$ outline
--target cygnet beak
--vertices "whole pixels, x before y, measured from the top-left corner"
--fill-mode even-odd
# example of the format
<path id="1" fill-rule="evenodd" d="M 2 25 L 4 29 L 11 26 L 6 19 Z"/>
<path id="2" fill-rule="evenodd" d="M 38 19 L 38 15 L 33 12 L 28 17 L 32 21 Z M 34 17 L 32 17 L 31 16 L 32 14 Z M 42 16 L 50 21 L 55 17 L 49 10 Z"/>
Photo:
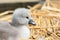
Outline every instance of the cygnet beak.
<path id="1" fill-rule="evenodd" d="M 29 21 L 29 24 L 33 25 L 37 25 L 36 24 L 31 18 Z"/>

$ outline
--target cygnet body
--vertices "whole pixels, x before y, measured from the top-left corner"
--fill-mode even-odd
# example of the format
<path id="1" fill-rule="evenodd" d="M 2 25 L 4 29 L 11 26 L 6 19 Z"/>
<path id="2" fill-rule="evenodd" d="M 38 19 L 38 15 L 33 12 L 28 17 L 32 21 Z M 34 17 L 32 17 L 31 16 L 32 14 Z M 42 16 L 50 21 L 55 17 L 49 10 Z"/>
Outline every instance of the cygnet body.
<path id="1" fill-rule="evenodd" d="M 10 25 L 8 22 L 0 22 L 0 35 L 1 33 L 0 38 L 2 40 L 29 40 L 30 34 L 30 29 L 26 26 L 29 24 L 31 24 L 35 25 L 35 23 L 32 19 L 30 14 L 30 10 L 25 8 L 19 8 L 17 9 L 13 12 L 12 21 Z M 5 36 L 4 37 L 4 35 L 5 35 Z"/>

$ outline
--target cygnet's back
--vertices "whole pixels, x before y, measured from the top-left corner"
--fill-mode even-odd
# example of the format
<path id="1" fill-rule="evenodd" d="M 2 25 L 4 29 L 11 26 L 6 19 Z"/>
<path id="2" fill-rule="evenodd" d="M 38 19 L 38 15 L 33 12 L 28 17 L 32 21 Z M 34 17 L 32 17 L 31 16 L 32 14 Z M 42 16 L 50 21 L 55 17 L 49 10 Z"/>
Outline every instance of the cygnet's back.
<path id="1" fill-rule="evenodd" d="M 0 40 L 13 40 L 16 35 L 17 35 L 17 31 L 15 27 L 12 27 L 8 22 L 2 21 L 0 23 Z"/>

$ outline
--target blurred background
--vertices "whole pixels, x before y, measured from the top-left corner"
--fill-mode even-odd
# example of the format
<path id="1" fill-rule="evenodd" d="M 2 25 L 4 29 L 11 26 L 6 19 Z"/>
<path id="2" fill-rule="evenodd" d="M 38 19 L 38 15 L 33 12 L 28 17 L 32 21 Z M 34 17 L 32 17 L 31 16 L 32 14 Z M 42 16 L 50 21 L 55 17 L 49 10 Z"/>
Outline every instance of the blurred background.
<path id="1" fill-rule="evenodd" d="M 33 6 L 38 3 L 42 3 L 46 0 L 0 0 L 0 12 L 1 12 L 9 10 L 14 10 L 16 8 L 22 7 L 29 8 L 27 7 L 28 5 Z"/>

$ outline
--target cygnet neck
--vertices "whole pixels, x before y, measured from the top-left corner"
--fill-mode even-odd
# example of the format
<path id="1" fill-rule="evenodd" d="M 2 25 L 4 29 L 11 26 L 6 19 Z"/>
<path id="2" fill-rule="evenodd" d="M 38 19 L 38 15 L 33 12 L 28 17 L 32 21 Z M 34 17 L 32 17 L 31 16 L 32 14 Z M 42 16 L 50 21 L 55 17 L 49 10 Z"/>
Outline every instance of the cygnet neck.
<path id="1" fill-rule="evenodd" d="M 28 26 L 24 24 L 20 24 L 12 22 L 10 24 L 15 27 L 17 27 L 22 26 L 20 27 L 24 26 Z"/>

